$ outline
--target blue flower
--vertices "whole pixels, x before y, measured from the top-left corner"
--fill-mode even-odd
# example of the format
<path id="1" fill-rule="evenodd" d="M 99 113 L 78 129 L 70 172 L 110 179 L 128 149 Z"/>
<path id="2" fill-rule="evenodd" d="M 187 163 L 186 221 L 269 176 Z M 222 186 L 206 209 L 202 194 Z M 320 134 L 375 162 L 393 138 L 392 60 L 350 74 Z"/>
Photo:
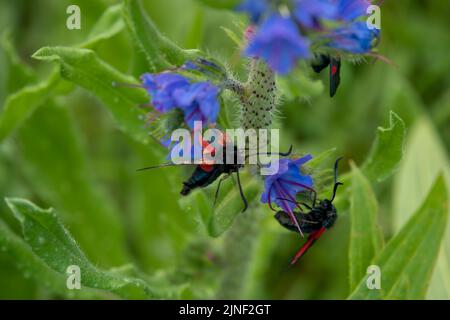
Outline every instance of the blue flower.
<path id="1" fill-rule="evenodd" d="M 252 23 L 256 24 L 259 23 L 264 14 L 269 11 L 270 8 L 267 0 L 244 0 L 234 9 L 239 12 L 244 12 L 248 14 Z"/>
<path id="2" fill-rule="evenodd" d="M 194 128 L 194 121 L 201 121 L 204 123 L 213 123 L 216 121 L 220 107 L 218 100 L 219 88 L 208 82 L 202 82 L 190 83 L 189 79 L 181 75 L 167 72 L 159 74 L 144 74 L 141 78 L 144 87 L 151 96 L 151 103 L 158 112 L 162 113 L 166 113 L 176 108 L 182 110 L 184 114 L 184 120 L 189 127 Z"/>
<path id="3" fill-rule="evenodd" d="M 312 159 L 310 154 L 298 159 L 288 159 L 284 158 L 279 160 L 279 169 L 277 173 L 273 175 L 266 176 L 265 181 L 265 189 L 261 197 L 261 203 L 268 203 L 272 208 L 272 202 L 274 202 L 287 213 L 292 213 L 293 208 L 295 207 L 296 195 L 300 192 L 312 189 L 313 183 L 311 176 L 302 174 L 300 170 L 302 165 Z"/>
<path id="4" fill-rule="evenodd" d="M 295 65 L 298 59 L 309 57 L 309 40 L 301 36 L 294 21 L 289 18 L 285 18 L 279 15 L 272 15 L 269 19 L 264 22 L 251 40 L 244 53 L 251 57 L 256 57 L 265 60 L 272 69 L 280 74 L 287 74 Z"/>
<path id="5" fill-rule="evenodd" d="M 141 76 L 141 80 L 145 89 L 146 89 L 149 94 L 151 98 L 151 103 L 157 111 L 161 113 L 165 113 L 177 107 L 177 103 L 174 99 L 173 94 L 176 90 L 189 86 L 189 82 L 188 79 L 180 75 L 171 73 L 151 74 L 148 73 Z"/>
<path id="6" fill-rule="evenodd" d="M 342 20 L 347 21 L 351 21 L 360 17 L 366 14 L 367 9 L 370 4 L 367 0 L 337 0 L 337 7 L 336 18 Z"/>
<path id="7" fill-rule="evenodd" d="M 220 107 L 218 100 L 219 88 L 213 85 L 209 82 L 197 82 L 188 86 L 182 87 L 174 91 L 173 96 L 179 109 L 183 110 L 186 124 L 191 128 L 194 128 L 194 121 L 201 121 L 204 123 L 212 123 L 216 122 Z"/>
<path id="8" fill-rule="evenodd" d="M 337 13 L 337 7 L 333 1 L 327 0 L 297 0 L 295 4 L 294 15 L 297 20 L 301 25 L 306 27 L 311 28 L 319 27 L 321 19 L 326 19 L 330 20 L 335 18 Z"/>
<path id="9" fill-rule="evenodd" d="M 356 54 L 363 54 L 369 52 L 376 44 L 380 36 L 380 32 L 377 28 L 372 30 L 368 28 L 365 22 L 355 22 L 347 26 L 338 28 L 334 30 L 327 36 L 330 40 L 327 46 L 337 49 L 345 51 Z"/>

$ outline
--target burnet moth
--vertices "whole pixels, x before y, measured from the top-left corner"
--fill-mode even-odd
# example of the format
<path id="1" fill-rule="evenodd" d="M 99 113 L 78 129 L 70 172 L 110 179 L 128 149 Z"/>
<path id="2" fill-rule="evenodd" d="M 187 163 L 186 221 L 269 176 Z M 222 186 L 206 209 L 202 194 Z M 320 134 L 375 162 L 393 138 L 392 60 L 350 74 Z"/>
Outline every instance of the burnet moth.
<path id="1" fill-rule="evenodd" d="M 341 62 L 340 58 L 331 57 L 327 55 L 322 54 L 318 56 L 311 64 L 312 69 L 317 73 L 319 73 L 327 67 L 329 66 L 329 76 L 330 80 L 329 87 L 329 91 L 330 97 L 334 97 L 340 84 L 341 79 L 340 76 L 341 66 Z"/>
<path id="2" fill-rule="evenodd" d="M 307 240 L 301 248 L 297 252 L 291 262 L 292 265 L 296 263 L 322 235 L 325 231 L 333 226 L 337 218 L 337 211 L 335 207 L 332 203 L 336 195 L 337 189 L 342 183 L 337 181 L 338 168 L 338 164 L 342 157 L 336 160 L 334 167 L 334 185 L 331 199 L 320 200 L 316 201 L 317 195 L 316 191 L 312 190 L 313 194 L 312 204 L 311 206 L 303 202 L 296 203 L 299 211 L 294 211 L 294 215 L 299 223 L 302 232 L 309 235 Z M 300 232 L 286 211 L 278 211 L 275 216 L 278 222 L 284 227 L 291 231 L 299 233 Z M 308 209 L 308 212 L 304 213 L 302 206 Z"/>

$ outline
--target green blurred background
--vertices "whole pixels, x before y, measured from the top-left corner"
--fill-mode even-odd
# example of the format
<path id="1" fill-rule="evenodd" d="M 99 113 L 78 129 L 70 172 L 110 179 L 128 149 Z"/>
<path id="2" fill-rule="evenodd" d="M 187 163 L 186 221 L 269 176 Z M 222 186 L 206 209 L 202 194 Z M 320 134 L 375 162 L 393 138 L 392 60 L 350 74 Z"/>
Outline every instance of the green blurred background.
<path id="1" fill-rule="evenodd" d="M 208 237 L 202 228 L 194 203 L 178 201 L 179 184 L 187 173 L 175 168 L 137 175 L 135 168 L 164 162 L 164 152 L 156 144 L 142 145 L 132 140 L 119 130 L 107 111 L 96 98 L 82 89 L 78 88 L 47 102 L 34 113 L 19 130 L 0 145 L 0 197 L 24 197 L 45 208 L 56 207 L 67 227 L 94 264 L 105 269 L 132 263 L 145 273 L 167 277 L 177 284 L 189 279 L 190 287 L 182 291 L 182 298 L 212 298 L 217 297 L 295 299 L 340 299 L 348 296 L 348 241 L 349 219 L 344 211 L 336 225 L 295 268 L 288 268 L 289 259 L 299 246 L 298 237 L 281 229 L 268 211 L 258 209 L 245 218 L 239 217 L 237 223 L 247 225 L 254 239 L 235 238 L 234 226 L 218 239 Z M 298 98 L 284 99 L 280 107 L 283 139 L 294 142 L 297 150 L 316 154 L 336 146 L 339 153 L 359 164 L 366 158 L 378 126 L 388 126 L 389 110 L 393 110 L 406 122 L 408 130 L 405 158 L 396 175 L 376 187 L 380 208 L 380 223 L 387 239 L 400 227 L 404 211 L 415 211 L 439 170 L 449 172 L 448 155 L 450 144 L 450 1 L 415 1 L 387 0 L 382 7 L 382 40 L 379 51 L 394 62 L 396 67 L 382 63 L 343 64 L 341 86 L 336 97 L 331 100 L 326 93 L 327 79 L 323 76 L 299 82 Z M 31 55 L 39 48 L 49 45 L 71 46 L 82 42 L 106 8 L 119 2 L 106 0 L 60 1 L 0 0 L 0 30 L 9 30 L 10 38 L 22 61 L 37 72 L 36 81 L 51 72 L 51 66 L 31 59 Z M 221 27 L 237 30 L 236 23 L 245 19 L 231 12 L 209 8 L 194 0 L 144 0 L 148 13 L 163 32 L 182 47 L 203 49 L 227 62 L 236 70 L 242 70 L 236 46 Z M 0 251 L 0 298 L 65 298 L 59 293 L 54 292 L 32 274 L 23 271 L 6 249 Z M 138 76 L 146 71 L 145 60 L 125 30 L 94 48 L 100 57 L 124 73 Z M 8 96 L 22 87 L 23 77 L 35 77 L 10 62 L 3 46 L 0 56 L 0 106 Z M 66 9 L 72 3 L 81 7 L 82 30 L 66 29 Z M 226 262 L 239 261 L 243 256 L 250 266 L 243 283 L 235 284 L 237 268 Z M 0 201 L 0 216 L 19 234 L 19 228 L 5 204 Z M 342 167 L 343 173 L 349 169 L 347 161 Z M 415 173 L 418 179 L 408 181 Z"/>

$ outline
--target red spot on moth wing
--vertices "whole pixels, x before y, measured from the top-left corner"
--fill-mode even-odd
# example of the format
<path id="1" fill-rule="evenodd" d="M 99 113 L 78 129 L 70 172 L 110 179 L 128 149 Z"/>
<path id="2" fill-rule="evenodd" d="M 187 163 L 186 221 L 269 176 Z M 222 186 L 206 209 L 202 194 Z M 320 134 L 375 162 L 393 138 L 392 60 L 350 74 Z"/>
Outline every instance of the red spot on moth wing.
<path id="1" fill-rule="evenodd" d="M 332 68 L 332 70 L 331 70 L 333 77 L 337 72 L 337 66 L 333 65 Z"/>

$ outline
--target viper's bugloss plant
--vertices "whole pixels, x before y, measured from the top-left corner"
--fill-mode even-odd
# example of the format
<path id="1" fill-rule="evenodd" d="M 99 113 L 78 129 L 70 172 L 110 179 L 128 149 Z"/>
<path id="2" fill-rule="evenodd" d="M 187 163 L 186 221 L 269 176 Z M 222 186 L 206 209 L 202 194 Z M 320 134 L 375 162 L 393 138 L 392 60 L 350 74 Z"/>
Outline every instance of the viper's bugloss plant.
<path id="1" fill-rule="evenodd" d="M 356 0 L 184 0 L 147 1 L 125 0 L 113 6 L 99 0 L 79 0 L 82 29 L 67 30 L 64 2 L 0 2 L 0 26 L 11 31 L 0 36 L 0 194 L 4 200 L 0 205 L 0 298 L 73 299 L 355 299 L 450 299 L 450 231 L 448 219 L 449 150 L 448 37 L 450 3 L 443 1 L 404 3 L 388 0 L 382 8 L 383 30 L 367 28 L 368 9 L 381 2 Z M 218 178 L 206 188 L 197 188 L 184 198 L 179 193 L 192 173 L 192 166 L 167 164 L 173 130 L 183 128 L 194 134 L 194 120 L 200 120 L 207 128 L 280 129 L 281 151 L 293 144 L 293 153 L 280 158 L 276 174 L 261 176 L 253 166 L 239 167 L 241 187 L 249 204 L 244 214 L 236 175 L 224 181 Z M 301 231 L 291 225 L 310 211 L 313 193 L 319 207 L 324 199 L 333 199 L 334 225 L 294 267 L 286 268 L 294 252 L 304 244 L 314 243 L 323 230 L 304 240 L 280 226 L 274 216 L 281 215 L 288 230 Z M 332 92 L 342 81 L 339 93 L 332 99 L 324 94 L 323 82 L 316 73 L 328 68 Z M 374 62 L 382 56 L 376 51 L 388 52 L 399 68 L 377 63 L 350 65 L 355 62 Z M 341 155 L 338 181 L 344 183 L 334 198 L 332 164 Z M 299 225 L 317 229 L 318 217 L 312 216 Z M 162 164 L 168 168 L 136 173 L 137 168 Z M 185 145 L 204 147 L 203 139 Z M 42 65 L 46 62 L 55 66 L 50 70 Z M 25 63 L 31 54 L 34 64 Z"/>

